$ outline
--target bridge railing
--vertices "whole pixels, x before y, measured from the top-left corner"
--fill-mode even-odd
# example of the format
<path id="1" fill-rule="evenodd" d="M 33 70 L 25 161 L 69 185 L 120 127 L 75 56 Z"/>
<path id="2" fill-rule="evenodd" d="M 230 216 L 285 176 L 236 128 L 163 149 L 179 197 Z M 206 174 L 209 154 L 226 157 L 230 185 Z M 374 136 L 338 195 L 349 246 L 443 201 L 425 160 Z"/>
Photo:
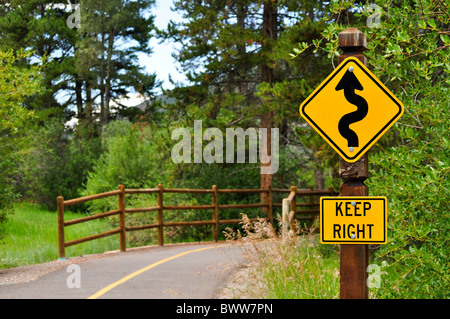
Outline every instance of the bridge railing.
<path id="1" fill-rule="evenodd" d="M 290 189 L 247 189 L 218 189 L 216 185 L 209 189 L 187 189 L 165 188 L 160 183 L 157 188 L 145 189 L 125 189 L 124 185 L 120 185 L 118 190 L 67 200 L 61 196 L 57 197 L 59 258 L 65 258 L 65 248 L 74 245 L 104 237 L 119 234 L 120 251 L 126 251 L 126 232 L 155 228 L 158 232 L 158 245 L 164 246 L 164 227 L 212 225 L 213 241 L 219 241 L 219 224 L 241 223 L 243 219 L 219 219 L 219 210 L 233 209 L 263 208 L 267 215 L 266 219 L 273 224 L 273 207 L 283 207 L 283 217 L 285 211 L 283 203 L 273 203 L 273 193 L 289 193 L 288 201 L 290 209 L 288 214 L 289 224 L 293 225 L 294 218 L 312 221 L 319 212 L 318 207 L 319 203 L 314 201 L 314 196 L 332 196 L 338 194 L 331 188 L 324 190 L 297 190 L 295 186 Z M 65 242 L 65 227 L 115 215 L 119 215 L 119 226 L 109 231 Z M 118 196 L 118 209 L 66 221 L 64 219 L 64 211 L 65 207 L 112 196 Z M 193 194 L 200 193 L 212 195 L 211 205 L 164 205 L 164 193 L 186 193 Z M 164 220 L 164 212 L 170 210 L 212 210 L 212 216 L 211 220 L 173 222 Z M 243 204 L 219 204 L 218 195 L 227 193 L 267 193 L 265 203 Z M 157 206 L 132 208 L 127 208 L 125 204 L 126 194 L 157 194 Z M 134 226 L 126 226 L 126 218 L 128 214 L 157 211 L 157 223 Z M 299 196 L 309 196 L 309 202 L 297 204 L 295 199 Z M 297 211 L 297 207 L 303 208 Z M 250 221 L 258 220 L 255 218 Z"/>

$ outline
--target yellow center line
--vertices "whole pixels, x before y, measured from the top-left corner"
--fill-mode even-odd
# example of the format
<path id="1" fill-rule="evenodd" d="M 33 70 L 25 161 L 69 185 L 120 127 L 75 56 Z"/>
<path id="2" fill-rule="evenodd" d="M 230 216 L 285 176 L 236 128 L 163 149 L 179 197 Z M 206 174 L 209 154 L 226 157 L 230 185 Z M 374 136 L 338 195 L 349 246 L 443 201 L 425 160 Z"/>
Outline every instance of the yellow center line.
<path id="1" fill-rule="evenodd" d="M 183 256 L 192 253 L 219 247 L 225 247 L 230 245 L 225 245 L 223 246 L 218 246 L 206 247 L 188 251 L 163 259 L 148 266 L 134 272 L 113 283 L 102 289 L 97 292 L 89 297 L 87 299 L 97 299 L 103 295 L 107 292 L 133 278 L 157 266 L 169 261 Z"/>

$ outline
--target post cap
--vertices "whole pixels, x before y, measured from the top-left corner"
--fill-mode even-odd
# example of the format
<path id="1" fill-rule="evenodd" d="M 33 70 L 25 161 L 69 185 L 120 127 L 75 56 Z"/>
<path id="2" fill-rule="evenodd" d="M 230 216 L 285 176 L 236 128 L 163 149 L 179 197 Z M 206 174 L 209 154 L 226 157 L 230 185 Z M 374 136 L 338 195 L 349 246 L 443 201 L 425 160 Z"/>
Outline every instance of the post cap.
<path id="1" fill-rule="evenodd" d="M 338 45 L 342 50 L 347 51 L 351 50 L 354 51 L 361 51 L 367 47 L 367 39 L 365 34 L 358 29 L 351 27 L 339 33 L 338 38 Z"/>

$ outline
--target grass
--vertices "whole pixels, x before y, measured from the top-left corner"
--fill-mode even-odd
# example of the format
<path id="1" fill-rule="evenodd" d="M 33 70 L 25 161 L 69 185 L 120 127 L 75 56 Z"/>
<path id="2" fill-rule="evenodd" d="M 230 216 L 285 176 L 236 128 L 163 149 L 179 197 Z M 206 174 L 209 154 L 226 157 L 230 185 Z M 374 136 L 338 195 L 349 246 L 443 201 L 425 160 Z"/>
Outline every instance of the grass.
<path id="1" fill-rule="evenodd" d="M 2 236 L 0 240 L 0 269 L 5 268 L 9 268 L 58 260 L 58 245 L 57 214 L 29 203 L 16 204 L 13 215 L 9 215 L 7 223 L 2 225 L 0 233 Z M 72 257 L 77 256 L 99 253 L 119 249 L 119 243 L 118 235 L 108 237 L 99 239 L 66 248 L 66 256 Z M 112 229 L 105 220 L 94 220 L 86 223 L 73 225 L 66 228 L 66 241 L 91 235 L 106 231 Z M 81 217 L 80 213 L 75 213 L 67 211 L 65 214 L 65 220 L 75 219 Z"/>
<path id="2" fill-rule="evenodd" d="M 335 250 L 329 249 L 324 250 L 318 241 L 318 236 L 313 234 L 296 235 L 292 232 L 275 234 L 273 227 L 264 221 L 252 223 L 244 216 L 243 220 L 244 236 L 232 232 L 227 235 L 228 239 L 237 239 L 237 242 L 241 242 L 249 263 L 247 275 L 239 279 L 243 282 L 237 284 L 239 291 L 232 292 L 236 298 L 270 299 L 331 299 L 339 297 L 339 259 Z"/>
<path id="3" fill-rule="evenodd" d="M 257 269 L 261 278 L 260 293 L 260 298 L 281 299 L 328 299 L 337 298 L 339 294 L 339 262 L 337 258 L 325 258 L 317 251 L 317 236 L 311 236 L 308 235 L 295 238 L 282 239 L 275 242 L 270 246 L 265 245 L 258 249 L 257 253 L 258 257 Z"/>

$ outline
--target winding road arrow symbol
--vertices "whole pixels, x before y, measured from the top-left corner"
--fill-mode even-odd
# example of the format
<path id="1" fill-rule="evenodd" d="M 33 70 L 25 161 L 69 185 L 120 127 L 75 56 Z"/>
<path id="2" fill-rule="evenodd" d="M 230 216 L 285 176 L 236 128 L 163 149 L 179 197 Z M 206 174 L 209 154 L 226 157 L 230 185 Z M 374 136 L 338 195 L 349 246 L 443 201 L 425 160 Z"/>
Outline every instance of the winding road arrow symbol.
<path id="1" fill-rule="evenodd" d="M 360 121 L 365 118 L 368 112 L 368 104 L 366 100 L 362 97 L 356 94 L 354 90 L 358 90 L 362 91 L 363 87 L 356 77 L 353 72 L 353 68 L 351 66 L 342 77 L 335 89 L 337 91 L 344 90 L 344 95 L 346 99 L 349 103 L 353 104 L 357 107 L 356 111 L 349 113 L 343 116 L 340 120 L 338 124 L 338 128 L 339 132 L 348 142 L 348 147 L 359 147 L 359 140 L 357 135 L 354 131 L 349 128 L 349 125 Z"/>
<path id="2" fill-rule="evenodd" d="M 359 160 L 404 113 L 404 106 L 374 74 L 358 59 L 352 56 L 345 59 L 341 63 L 300 105 L 299 112 L 306 121 L 346 162 L 353 163 Z"/>

